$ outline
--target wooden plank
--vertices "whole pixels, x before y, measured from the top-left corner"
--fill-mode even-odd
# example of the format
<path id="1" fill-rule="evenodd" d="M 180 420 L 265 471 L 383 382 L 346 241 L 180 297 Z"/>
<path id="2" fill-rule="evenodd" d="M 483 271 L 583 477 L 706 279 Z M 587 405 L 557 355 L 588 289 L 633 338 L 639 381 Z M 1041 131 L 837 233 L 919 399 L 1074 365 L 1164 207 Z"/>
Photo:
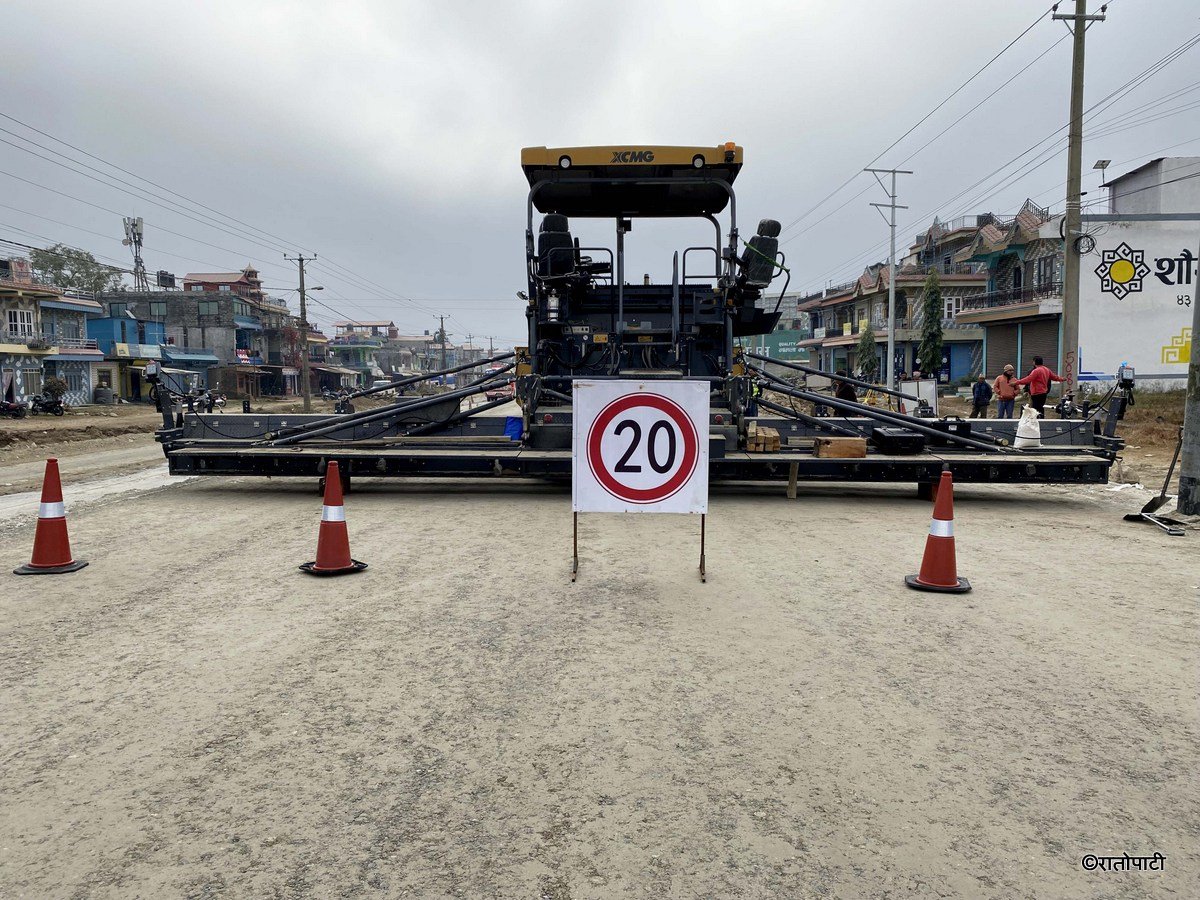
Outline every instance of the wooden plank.
<path id="1" fill-rule="evenodd" d="M 865 438 L 834 437 L 822 437 L 815 440 L 814 445 L 817 458 L 865 458 L 867 447 Z"/>
<path id="2" fill-rule="evenodd" d="M 793 462 L 789 464 L 789 480 L 787 490 L 787 498 L 794 500 L 797 496 L 797 487 L 799 468 L 799 462 Z"/>

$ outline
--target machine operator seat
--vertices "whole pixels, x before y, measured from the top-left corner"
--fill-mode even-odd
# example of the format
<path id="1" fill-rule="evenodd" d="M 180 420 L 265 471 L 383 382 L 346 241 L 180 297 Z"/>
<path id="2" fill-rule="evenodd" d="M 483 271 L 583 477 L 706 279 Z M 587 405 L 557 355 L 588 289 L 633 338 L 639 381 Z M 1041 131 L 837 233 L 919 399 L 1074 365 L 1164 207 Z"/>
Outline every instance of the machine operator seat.
<path id="1" fill-rule="evenodd" d="M 769 285 L 775 274 L 776 269 L 775 260 L 777 256 L 781 226 L 777 220 L 763 219 L 759 223 L 756 235 L 751 238 L 739 261 L 742 269 L 741 280 L 745 286 L 763 288 Z"/>
<path id="2" fill-rule="evenodd" d="M 540 228 L 538 238 L 538 275 L 544 278 L 565 276 L 575 270 L 575 257 L 573 240 L 569 232 L 569 226 L 567 216 L 551 213 L 544 216 Z"/>

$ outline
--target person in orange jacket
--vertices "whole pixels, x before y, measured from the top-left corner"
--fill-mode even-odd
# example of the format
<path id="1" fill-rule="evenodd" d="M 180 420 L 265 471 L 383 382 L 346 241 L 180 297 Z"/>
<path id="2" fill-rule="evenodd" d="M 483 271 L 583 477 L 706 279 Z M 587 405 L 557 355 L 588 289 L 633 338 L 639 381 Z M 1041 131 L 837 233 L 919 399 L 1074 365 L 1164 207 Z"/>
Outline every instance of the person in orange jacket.
<path id="1" fill-rule="evenodd" d="M 997 400 L 997 418 L 1006 419 L 1014 417 L 1014 404 L 1018 389 L 1016 382 L 1015 369 L 1012 364 L 1007 364 L 1000 375 L 994 380 L 993 387 Z"/>
<path id="2" fill-rule="evenodd" d="M 1031 404 L 1037 412 L 1039 420 L 1045 418 L 1045 403 L 1052 382 L 1061 382 L 1065 380 L 1045 366 L 1041 355 L 1033 358 L 1034 367 L 1026 377 L 1015 382 L 1019 386 L 1028 386 Z"/>

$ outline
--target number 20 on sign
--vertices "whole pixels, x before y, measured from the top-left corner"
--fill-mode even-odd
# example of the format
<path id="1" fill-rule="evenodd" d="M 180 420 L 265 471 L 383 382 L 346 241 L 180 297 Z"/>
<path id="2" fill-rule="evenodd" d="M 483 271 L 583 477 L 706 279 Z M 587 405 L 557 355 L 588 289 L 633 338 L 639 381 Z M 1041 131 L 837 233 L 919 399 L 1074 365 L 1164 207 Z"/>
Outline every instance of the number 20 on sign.
<path id="1" fill-rule="evenodd" d="M 707 513 L 709 388 L 708 382 L 674 381 L 574 381 L 573 436 L 573 511 L 703 514 Z"/>

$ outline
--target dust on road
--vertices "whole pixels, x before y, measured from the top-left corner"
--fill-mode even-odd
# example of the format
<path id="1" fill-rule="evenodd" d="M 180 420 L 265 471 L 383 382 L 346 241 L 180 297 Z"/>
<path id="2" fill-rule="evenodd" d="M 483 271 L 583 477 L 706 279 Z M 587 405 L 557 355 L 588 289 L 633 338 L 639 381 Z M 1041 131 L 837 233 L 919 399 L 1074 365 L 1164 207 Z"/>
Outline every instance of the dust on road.
<path id="1" fill-rule="evenodd" d="M 1194 532 L 1181 540 L 1119 519 L 1145 497 L 1098 488 L 965 487 L 957 493 L 959 569 L 976 587 L 964 598 L 912 593 L 901 582 L 918 565 L 930 510 L 906 489 L 809 488 L 793 503 L 778 494 L 716 495 L 709 520 L 708 585 L 695 576 L 699 523 L 686 517 L 582 516 L 580 583 L 569 584 L 570 506 L 566 492 L 521 486 L 462 489 L 357 482 L 347 507 L 353 553 L 371 568 L 347 579 L 306 579 L 294 566 L 312 558 L 320 504 L 311 483 L 200 479 L 175 487 L 74 506 L 70 519 L 75 553 L 92 564 L 71 577 L 8 579 L 0 599 L 0 760 L 0 894 L 36 897 L 480 896 L 549 898 L 914 896 L 1185 897 L 1199 878 L 1195 613 L 1200 567 Z M 1164 852 L 1166 871 L 1121 875 L 1080 870 L 1082 855 Z M 6 565 L 26 562 L 32 527 L 0 527 Z"/>

